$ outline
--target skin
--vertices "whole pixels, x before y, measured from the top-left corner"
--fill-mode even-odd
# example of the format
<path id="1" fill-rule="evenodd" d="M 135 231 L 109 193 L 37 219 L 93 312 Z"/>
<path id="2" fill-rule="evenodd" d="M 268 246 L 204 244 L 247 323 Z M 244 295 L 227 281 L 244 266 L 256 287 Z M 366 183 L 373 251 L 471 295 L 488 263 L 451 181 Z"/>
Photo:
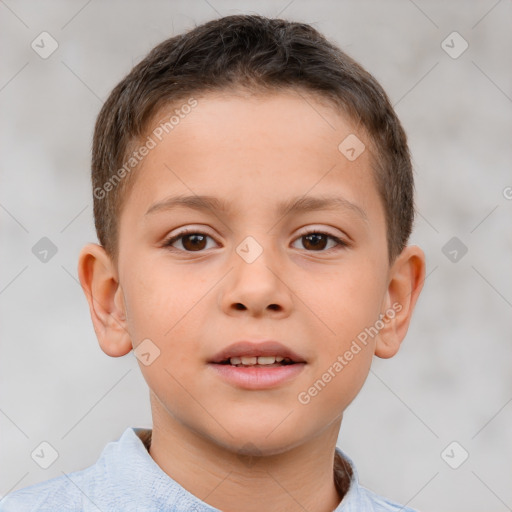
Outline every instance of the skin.
<path id="1" fill-rule="evenodd" d="M 344 411 L 363 386 L 374 355 L 385 359 L 396 354 L 405 335 L 425 277 L 425 256 L 418 246 L 407 246 L 392 264 L 388 263 L 384 209 L 370 171 L 370 142 L 346 117 L 312 97 L 289 91 L 256 96 L 210 93 L 198 99 L 198 106 L 146 156 L 125 201 L 120 218 L 118 264 L 114 264 L 101 245 L 87 244 L 80 253 L 78 270 L 100 346 L 110 357 L 124 356 L 148 337 L 161 352 L 149 366 L 138 363 L 150 390 L 154 433 L 149 454 L 166 473 L 200 499 L 224 511 L 331 511 L 341 502 L 333 480 L 333 455 Z M 289 382 L 267 390 L 245 390 L 223 382 L 206 364 L 213 355 L 233 342 L 244 340 L 277 340 L 303 356 L 307 363 L 299 376 Z M 401 309 L 308 404 L 299 403 L 298 394 L 309 389 L 349 347 L 358 334 L 391 309 L 398 303 Z M 350 209 L 326 209 L 277 215 L 277 203 L 301 196 L 337 195 L 357 204 L 366 214 L 366 221 Z M 155 202 L 179 194 L 215 196 L 226 201 L 229 209 L 199 211 L 184 207 L 144 214 Z M 352 163 L 337 149 L 341 141 L 353 132 L 368 148 Z M 252 264 L 241 258 L 235 248 L 249 235 L 264 249 Z M 171 248 L 164 241 L 185 228 L 210 236 L 196 252 L 190 238 L 178 239 Z M 302 236 L 307 232 L 326 232 L 350 244 L 340 247 L 330 238 L 321 238 L 320 249 Z M 240 451 L 254 455 L 251 459 L 240 455 Z"/>

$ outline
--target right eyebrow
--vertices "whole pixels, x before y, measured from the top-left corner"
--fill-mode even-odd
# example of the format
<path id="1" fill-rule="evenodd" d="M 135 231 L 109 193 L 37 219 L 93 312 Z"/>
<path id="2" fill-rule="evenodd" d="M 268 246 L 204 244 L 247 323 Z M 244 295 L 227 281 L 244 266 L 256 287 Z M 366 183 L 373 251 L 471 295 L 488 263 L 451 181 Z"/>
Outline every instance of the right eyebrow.
<path id="1" fill-rule="evenodd" d="M 166 198 L 151 205 L 144 215 L 146 215 L 162 211 L 172 210 L 173 209 L 180 206 L 198 210 L 218 210 L 227 211 L 228 209 L 227 204 L 223 201 L 213 196 L 201 195 L 193 195 L 189 196 L 174 196 Z"/>

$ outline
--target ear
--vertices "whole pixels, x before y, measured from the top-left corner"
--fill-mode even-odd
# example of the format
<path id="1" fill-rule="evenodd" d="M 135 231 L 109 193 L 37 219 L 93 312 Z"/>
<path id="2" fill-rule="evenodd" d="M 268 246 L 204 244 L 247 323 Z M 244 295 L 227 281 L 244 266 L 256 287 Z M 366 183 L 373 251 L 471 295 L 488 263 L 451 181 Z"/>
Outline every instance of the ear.
<path id="1" fill-rule="evenodd" d="M 382 358 L 390 358 L 396 354 L 407 332 L 415 305 L 423 286 L 425 278 L 425 254 L 419 246 L 407 246 L 397 258 L 389 271 L 388 284 L 381 317 L 384 325 L 376 339 L 375 355 Z"/>
<path id="2" fill-rule="evenodd" d="M 122 290 L 115 267 L 110 257 L 101 245 L 90 243 L 83 247 L 79 255 L 78 272 L 80 282 L 87 299 L 95 332 L 102 350 L 108 355 L 114 357 L 122 356 L 130 352 L 132 345 L 130 337 L 126 328 L 126 309 Z"/>

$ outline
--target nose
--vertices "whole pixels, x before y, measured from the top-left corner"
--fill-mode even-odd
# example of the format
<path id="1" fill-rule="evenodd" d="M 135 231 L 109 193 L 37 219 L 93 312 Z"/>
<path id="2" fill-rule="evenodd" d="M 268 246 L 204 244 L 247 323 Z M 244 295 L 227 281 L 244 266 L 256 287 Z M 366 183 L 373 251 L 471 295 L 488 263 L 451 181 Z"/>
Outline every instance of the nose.
<path id="1" fill-rule="evenodd" d="M 243 314 L 258 317 L 264 316 L 285 317 L 289 315 L 293 306 L 293 293 L 283 271 L 283 266 L 275 255 L 266 249 L 253 261 L 249 262 L 235 252 L 231 261 L 233 268 L 227 275 L 221 290 L 220 300 L 222 309 L 226 314 L 233 315 Z"/>

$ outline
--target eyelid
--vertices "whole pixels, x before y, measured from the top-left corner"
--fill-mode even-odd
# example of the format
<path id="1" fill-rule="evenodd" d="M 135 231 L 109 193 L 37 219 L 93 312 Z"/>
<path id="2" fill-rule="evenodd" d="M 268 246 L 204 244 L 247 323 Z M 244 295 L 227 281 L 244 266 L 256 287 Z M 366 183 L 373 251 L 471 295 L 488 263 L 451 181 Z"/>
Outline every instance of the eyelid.
<path id="1" fill-rule="evenodd" d="M 182 227 L 177 228 L 167 235 L 167 239 L 171 238 L 175 236 L 196 233 L 206 234 L 207 235 L 213 237 L 208 231 L 208 227 L 203 225 L 187 225 Z"/>
<path id="2" fill-rule="evenodd" d="M 341 232 L 339 233 L 330 232 L 332 228 L 324 227 L 326 226 L 314 225 L 308 225 L 303 228 L 302 227 L 299 231 L 303 237 L 304 234 L 308 234 L 312 232 L 324 233 L 330 235 L 334 237 L 339 237 L 344 236 Z"/>

